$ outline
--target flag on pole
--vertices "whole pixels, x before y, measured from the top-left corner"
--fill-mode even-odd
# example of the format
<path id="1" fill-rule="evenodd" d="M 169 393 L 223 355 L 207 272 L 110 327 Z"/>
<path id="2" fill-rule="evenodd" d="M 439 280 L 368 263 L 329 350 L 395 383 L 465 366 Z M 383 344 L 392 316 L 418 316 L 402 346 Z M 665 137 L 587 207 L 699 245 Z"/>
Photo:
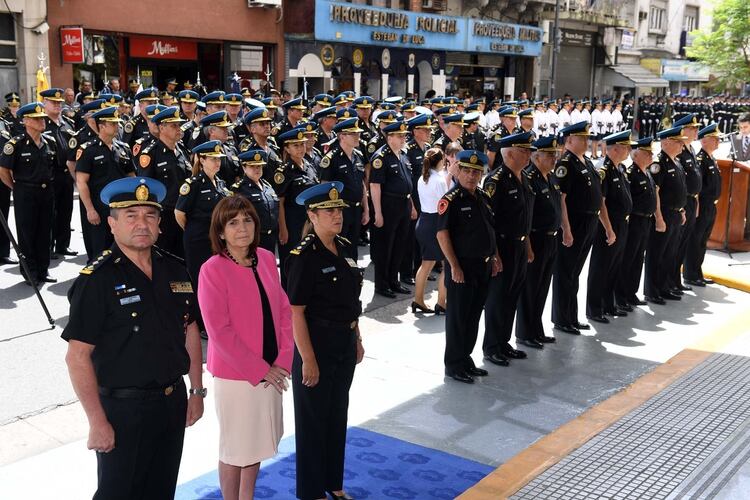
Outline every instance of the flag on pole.
<path id="1" fill-rule="evenodd" d="M 36 88 L 37 86 L 37 101 L 41 102 L 42 98 L 40 94 L 41 92 L 50 88 L 50 86 L 45 73 L 44 68 L 40 67 L 37 71 L 36 77 L 37 83 Z"/>

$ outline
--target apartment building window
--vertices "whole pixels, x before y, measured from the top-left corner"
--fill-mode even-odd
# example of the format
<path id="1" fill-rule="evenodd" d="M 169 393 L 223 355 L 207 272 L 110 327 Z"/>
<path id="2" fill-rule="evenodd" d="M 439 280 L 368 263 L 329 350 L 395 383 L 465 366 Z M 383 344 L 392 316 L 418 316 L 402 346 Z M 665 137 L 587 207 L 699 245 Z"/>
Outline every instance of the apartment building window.
<path id="1" fill-rule="evenodd" d="M 698 8 L 691 6 L 686 6 L 683 26 L 683 30 L 689 33 L 694 30 L 698 29 L 698 24 L 699 12 Z"/>
<path id="2" fill-rule="evenodd" d="M 665 28 L 666 9 L 651 6 L 649 13 L 649 29 L 652 30 L 663 31 Z"/>
<path id="3" fill-rule="evenodd" d="M 13 65 L 17 63 L 15 28 L 14 20 L 11 14 L 0 14 L 0 65 Z"/>

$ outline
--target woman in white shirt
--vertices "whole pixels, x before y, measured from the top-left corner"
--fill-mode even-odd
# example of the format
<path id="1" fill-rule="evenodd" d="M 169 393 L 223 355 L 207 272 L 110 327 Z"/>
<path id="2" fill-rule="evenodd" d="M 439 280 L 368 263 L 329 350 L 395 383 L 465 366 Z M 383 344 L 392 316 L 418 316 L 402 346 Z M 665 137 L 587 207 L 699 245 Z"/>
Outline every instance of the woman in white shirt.
<path id="1" fill-rule="evenodd" d="M 421 213 L 416 226 L 416 238 L 421 249 L 422 261 L 416 275 L 415 294 L 411 307 L 413 313 L 419 312 L 440 314 L 445 312 L 446 302 L 446 290 L 442 270 L 438 279 L 438 299 L 434 309 L 427 307 L 424 302 L 424 292 L 427 279 L 436 262 L 444 259 L 436 238 L 438 213 L 438 202 L 449 189 L 450 177 L 445 169 L 444 154 L 439 148 L 431 148 L 425 154 L 423 163 L 422 174 L 417 183 L 418 193 L 421 206 Z"/>

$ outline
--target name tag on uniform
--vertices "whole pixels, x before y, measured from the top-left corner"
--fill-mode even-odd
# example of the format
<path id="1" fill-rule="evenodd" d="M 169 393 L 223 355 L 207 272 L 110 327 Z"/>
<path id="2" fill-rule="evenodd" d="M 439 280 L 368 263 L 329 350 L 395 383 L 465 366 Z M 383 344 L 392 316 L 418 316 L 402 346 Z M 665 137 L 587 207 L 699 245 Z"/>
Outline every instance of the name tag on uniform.
<path id="1" fill-rule="evenodd" d="M 646 185 L 647 183 L 647 181 L 645 180 L 642 181 L 641 180 L 639 184 L 642 185 Z"/>
<path id="2" fill-rule="evenodd" d="M 180 281 L 178 282 L 170 282 L 170 287 L 173 293 L 193 293 L 193 289 L 191 281 Z"/>
<path id="3" fill-rule="evenodd" d="M 208 193 L 212 191 L 209 189 L 205 190 L 201 190 L 200 193 Z"/>
<path id="4" fill-rule="evenodd" d="M 161 167 L 162 166 L 167 164 L 169 162 L 165 161 L 163 162 L 157 163 L 157 166 Z"/>
<path id="5" fill-rule="evenodd" d="M 619 178 L 615 178 L 614 177 L 613 182 L 619 182 Z"/>
<path id="6" fill-rule="evenodd" d="M 545 188 L 541 190 L 541 193 L 548 193 L 549 191 L 549 189 L 547 188 Z"/>
<path id="7" fill-rule="evenodd" d="M 672 169 L 668 169 L 667 172 L 670 173 L 675 171 L 673 167 Z"/>
<path id="8" fill-rule="evenodd" d="M 331 267 L 324 268 L 320 271 L 322 271 L 322 273 L 327 274 L 335 271 L 336 270 L 335 266 L 331 266 Z"/>
<path id="9" fill-rule="evenodd" d="M 508 191 L 508 194 L 514 194 L 518 192 L 518 190 L 517 189 L 513 189 L 513 190 Z"/>
<path id="10" fill-rule="evenodd" d="M 120 303 L 121 305 L 125 305 L 140 302 L 141 300 L 140 296 L 138 295 L 133 295 L 135 296 L 124 297 L 120 299 Z"/>
<path id="11" fill-rule="evenodd" d="M 584 169 L 582 171 L 581 169 L 581 174 L 587 174 L 588 172 L 588 170 Z"/>
<path id="12" fill-rule="evenodd" d="M 104 155 L 101 155 L 94 157 L 94 160 L 99 160 L 104 158 Z"/>
<path id="13" fill-rule="evenodd" d="M 20 157 L 21 156 L 23 157 L 26 156 L 31 156 L 31 153 L 21 153 Z"/>
<path id="14" fill-rule="evenodd" d="M 356 262 L 351 258 L 345 258 L 346 262 L 352 267 L 358 267 Z"/>
<path id="15" fill-rule="evenodd" d="M 461 211 L 470 211 L 471 209 L 471 207 L 461 207 Z"/>

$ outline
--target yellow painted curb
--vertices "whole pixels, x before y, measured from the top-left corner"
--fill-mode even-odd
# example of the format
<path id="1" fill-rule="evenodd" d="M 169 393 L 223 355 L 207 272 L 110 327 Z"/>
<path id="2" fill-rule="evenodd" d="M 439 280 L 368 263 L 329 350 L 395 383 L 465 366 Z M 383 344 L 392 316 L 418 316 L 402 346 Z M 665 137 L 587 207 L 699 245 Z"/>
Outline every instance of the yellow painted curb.
<path id="1" fill-rule="evenodd" d="M 507 498 L 522 488 L 537 476 L 621 418 L 657 394 L 705 360 L 714 352 L 721 350 L 739 335 L 746 332 L 750 321 L 750 311 L 745 311 L 731 319 L 689 348 L 682 351 L 620 392 L 586 411 L 571 421 L 559 427 L 510 459 L 457 498 L 461 500 L 497 500 Z"/>

